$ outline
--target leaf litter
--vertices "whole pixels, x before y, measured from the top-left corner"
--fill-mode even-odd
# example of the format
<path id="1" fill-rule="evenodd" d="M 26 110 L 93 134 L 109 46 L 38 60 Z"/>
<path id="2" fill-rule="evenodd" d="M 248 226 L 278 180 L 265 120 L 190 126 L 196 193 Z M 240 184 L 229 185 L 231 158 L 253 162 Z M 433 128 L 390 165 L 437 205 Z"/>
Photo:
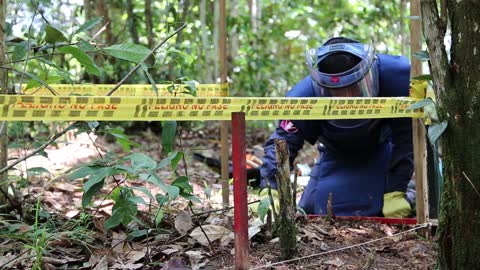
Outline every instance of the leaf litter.
<path id="1" fill-rule="evenodd" d="M 122 225 L 108 230 L 103 226 L 112 213 L 113 202 L 106 198 L 96 198 L 92 208 L 82 210 L 82 179 L 70 180 L 65 176 L 71 167 L 81 165 L 98 156 L 98 148 L 91 143 L 95 140 L 102 150 L 119 151 L 118 147 L 100 137 L 89 139 L 82 133 L 65 145 L 46 148 L 50 159 L 39 159 L 39 164 L 29 161 L 29 167 L 45 167 L 52 175 L 32 178 L 28 186 L 21 189 L 24 201 L 30 203 L 30 215 L 34 215 L 36 199 L 40 200 L 39 218 L 42 230 L 36 228 L 34 220 L 26 218 L 22 221 L 0 218 L 0 269 L 30 269 L 35 263 L 37 256 L 35 244 L 44 239 L 40 261 L 43 269 L 154 269 L 175 270 L 198 269 L 234 269 L 234 250 L 233 211 L 214 211 L 222 208 L 221 192 L 219 182 L 220 174 L 203 164 L 189 158 L 188 153 L 200 149 L 207 155 L 214 156 L 220 152 L 218 126 L 213 122 L 198 132 L 186 131 L 181 132 L 183 150 L 186 154 L 187 168 L 180 164 L 177 173 L 187 170 L 193 189 L 193 193 L 201 199 L 202 204 L 194 203 L 191 209 L 187 200 L 179 199 L 165 206 L 163 219 L 159 225 L 149 224 L 148 196 L 143 199 L 148 203 L 139 208 L 140 213 L 136 220 L 127 226 Z M 271 239 L 265 225 L 257 218 L 252 215 L 249 224 L 250 247 L 249 252 L 250 267 L 256 269 L 276 262 L 275 266 L 264 269 L 434 269 L 437 249 L 435 241 L 427 241 L 411 233 L 352 248 L 344 248 L 388 236 L 411 228 L 411 226 L 396 226 L 358 221 L 310 219 L 300 218 L 297 223 L 298 233 L 297 241 L 298 257 L 306 257 L 289 264 L 279 264 L 280 251 L 277 238 Z M 140 150 L 160 159 L 159 135 L 146 131 L 135 140 L 148 147 Z M 250 133 L 257 135 L 247 138 L 249 145 L 260 147 L 268 134 L 259 130 Z M 157 186 L 141 180 L 125 183 L 145 188 L 153 194 L 165 194 Z M 299 158 L 305 162 L 313 162 L 316 152 L 313 146 L 307 146 Z M 104 186 L 102 192 L 105 196 L 116 185 L 112 182 Z M 158 173 L 166 179 L 171 179 L 172 173 L 166 170 Z M 251 190 L 248 200 L 255 201 L 257 193 Z M 40 237 L 42 231 L 46 238 Z"/>

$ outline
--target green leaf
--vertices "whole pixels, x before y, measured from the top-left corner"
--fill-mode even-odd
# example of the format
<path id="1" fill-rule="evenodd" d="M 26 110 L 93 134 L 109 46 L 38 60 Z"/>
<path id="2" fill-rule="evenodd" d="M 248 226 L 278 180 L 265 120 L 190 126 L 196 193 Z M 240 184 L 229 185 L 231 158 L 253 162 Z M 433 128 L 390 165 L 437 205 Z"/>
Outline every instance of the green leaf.
<path id="1" fill-rule="evenodd" d="M 89 56 L 84 52 L 76 47 L 70 46 L 59 47 L 59 52 L 66 54 L 71 54 L 81 65 L 85 67 L 85 69 L 88 73 L 93 75 L 100 76 L 100 70 Z"/>
<path id="2" fill-rule="evenodd" d="M 430 59 L 428 51 L 417 51 L 419 52 L 415 52 L 413 56 L 421 61 L 426 62 L 424 61 L 429 61 Z"/>
<path id="3" fill-rule="evenodd" d="M 84 184 L 83 189 L 87 193 L 89 189 L 96 184 L 104 180 L 106 177 L 114 174 L 114 169 L 110 167 L 101 167 L 95 171 L 95 174 L 90 175 L 90 176 L 87 182 Z"/>
<path id="4" fill-rule="evenodd" d="M 74 33 L 75 34 L 76 34 L 87 31 L 93 28 L 99 23 L 101 22 L 102 18 L 103 17 L 97 17 L 88 21 L 79 27 Z"/>
<path id="5" fill-rule="evenodd" d="M 433 80 L 433 76 L 430 74 L 422 74 L 424 75 L 417 76 L 412 78 L 412 80 L 430 81 Z"/>
<path id="6" fill-rule="evenodd" d="M 162 194 L 157 194 L 155 198 L 156 198 L 157 203 L 161 206 L 162 206 L 169 201 L 169 197 L 168 196 L 160 195 Z"/>
<path id="7" fill-rule="evenodd" d="M 133 186 L 129 188 L 131 188 L 131 189 L 139 191 L 147 195 L 148 197 L 153 199 L 154 198 L 151 192 L 147 189 L 145 187 L 139 186 L 137 187 Z"/>
<path id="8" fill-rule="evenodd" d="M 115 129 L 109 128 L 111 129 L 107 129 L 107 132 L 116 138 L 118 143 L 121 145 L 124 151 L 129 152 L 131 148 L 131 146 L 135 146 L 135 147 L 139 146 L 139 144 L 130 140 L 128 136 L 124 134 L 121 130 L 117 129 Z"/>
<path id="9" fill-rule="evenodd" d="M 180 196 L 181 196 L 186 199 L 192 202 L 199 203 L 201 204 L 202 202 L 197 196 L 190 194 L 182 192 L 180 192 Z"/>
<path id="10" fill-rule="evenodd" d="M 143 229 L 141 230 L 138 229 L 134 230 L 128 234 L 128 236 L 129 240 L 133 240 L 135 238 L 141 237 L 146 235 L 148 234 L 148 230 L 147 229 Z"/>
<path id="11" fill-rule="evenodd" d="M 36 175 L 40 175 L 44 173 L 46 174 L 50 174 L 50 172 L 46 169 L 42 167 L 34 167 L 27 169 L 27 173 L 28 173 Z"/>
<path id="12" fill-rule="evenodd" d="M 261 221 L 264 222 L 265 216 L 267 215 L 269 208 L 271 204 L 270 202 L 270 198 L 266 197 L 267 198 L 263 198 L 258 205 L 258 214 Z"/>
<path id="13" fill-rule="evenodd" d="M 178 152 L 172 152 L 168 154 L 168 155 L 165 159 L 161 160 L 156 169 L 157 170 L 161 169 L 168 165 L 172 163 L 172 161 L 178 154 Z"/>
<path id="14" fill-rule="evenodd" d="M 58 29 L 48 24 L 46 27 L 46 32 L 45 41 L 48 43 L 53 44 L 57 42 L 62 42 L 67 41 L 67 39 L 65 35 Z"/>
<path id="15" fill-rule="evenodd" d="M 156 226 L 159 226 L 160 222 L 163 220 L 164 214 L 163 210 L 159 209 L 155 217 L 155 222 Z"/>
<path id="16" fill-rule="evenodd" d="M 18 61 L 22 60 L 26 57 L 28 50 L 28 41 L 22 41 L 22 42 L 15 44 L 13 49 L 12 60 L 14 61 Z"/>
<path id="17" fill-rule="evenodd" d="M 95 174 L 95 173 L 99 168 L 103 168 L 100 166 L 82 166 L 76 170 L 70 175 L 70 179 L 72 180 L 80 178 L 83 178 L 89 175 Z"/>
<path id="18" fill-rule="evenodd" d="M 430 104 L 435 103 L 430 98 L 426 98 L 426 99 L 421 100 L 409 106 L 406 110 L 413 110 L 422 108 Z"/>
<path id="19" fill-rule="evenodd" d="M 122 223 L 122 224 L 127 225 L 133 218 L 138 212 L 138 208 L 136 203 L 130 200 L 132 196 L 131 192 L 125 191 L 126 192 L 121 192 L 119 197 L 115 200 L 115 204 L 112 209 L 112 216 L 105 221 L 104 227 L 108 229 L 113 228 L 117 226 Z"/>
<path id="20" fill-rule="evenodd" d="M 173 159 L 172 158 L 171 165 L 173 170 L 176 170 L 178 163 L 183 157 L 183 152 L 176 152 L 176 154 Z"/>
<path id="21" fill-rule="evenodd" d="M 141 197 L 136 196 L 128 198 L 129 201 L 135 203 L 135 204 L 139 204 L 148 205 L 147 202 Z"/>
<path id="22" fill-rule="evenodd" d="M 152 88 L 156 96 L 158 96 L 158 87 L 156 85 L 155 81 L 152 76 L 148 71 L 148 68 L 145 63 L 142 63 L 141 66 L 147 77 L 149 81 L 152 86 Z"/>
<path id="23" fill-rule="evenodd" d="M 94 195 L 101 190 L 104 184 L 104 181 L 102 180 L 91 187 L 88 191 L 84 192 L 82 199 L 82 205 L 83 207 L 87 207 L 90 203 Z"/>
<path id="24" fill-rule="evenodd" d="M 188 177 L 184 176 L 180 176 L 175 180 L 174 181 L 171 185 L 179 187 L 182 192 L 191 193 L 193 192 L 193 187 L 189 184 Z"/>
<path id="25" fill-rule="evenodd" d="M 435 123 L 429 126 L 428 130 L 428 134 L 429 140 L 432 145 L 436 145 L 435 144 L 438 139 L 443 133 L 447 127 L 448 125 L 448 121 L 444 120 L 446 121 L 444 121 L 440 123 Z"/>
<path id="26" fill-rule="evenodd" d="M 132 62 L 138 63 L 144 60 L 147 56 L 151 54 L 151 50 L 143 46 L 131 43 L 126 43 L 120 44 L 113 45 L 104 49 L 108 54 L 114 57 Z"/>
<path id="27" fill-rule="evenodd" d="M 162 122 L 162 131 L 161 135 L 162 149 L 164 154 L 170 153 L 173 149 L 173 148 L 175 141 L 175 137 L 176 133 L 177 125 L 176 121 L 166 121 Z"/>
<path id="28" fill-rule="evenodd" d="M 142 153 L 135 153 L 124 157 L 127 159 L 131 161 L 133 169 L 138 171 L 139 170 L 151 170 L 156 168 L 157 164 L 152 158 Z"/>
<path id="29" fill-rule="evenodd" d="M 35 75 L 28 72 L 24 72 L 21 74 L 23 74 L 37 82 L 41 85 L 43 86 L 47 86 L 48 84 L 44 81 Z M 27 84 L 26 89 L 30 89 L 29 88 Z"/>
<path id="30" fill-rule="evenodd" d="M 176 186 L 169 185 L 167 186 L 168 192 L 168 196 L 169 194 L 170 198 L 174 199 L 178 197 L 180 193 L 180 189 Z"/>

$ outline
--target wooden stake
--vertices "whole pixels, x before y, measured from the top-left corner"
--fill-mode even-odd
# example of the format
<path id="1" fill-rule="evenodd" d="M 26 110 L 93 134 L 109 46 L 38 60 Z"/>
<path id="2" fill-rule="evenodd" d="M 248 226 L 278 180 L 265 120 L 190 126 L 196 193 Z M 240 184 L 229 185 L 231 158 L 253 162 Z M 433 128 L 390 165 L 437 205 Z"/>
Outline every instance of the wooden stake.
<path id="1" fill-rule="evenodd" d="M 426 131 L 424 126 L 420 119 L 412 119 L 414 158 L 415 175 L 416 185 L 416 203 L 417 223 L 422 224 L 428 222 L 429 218 L 428 196 L 427 175 L 427 165 L 426 160 L 427 156 L 426 139 Z M 410 20 L 411 46 L 411 54 L 421 50 L 421 35 L 422 31 L 421 24 L 421 20 Z M 418 59 L 411 57 L 412 66 L 411 69 L 411 77 L 422 75 L 422 64 Z M 410 16 L 420 16 L 420 0 L 412 0 L 410 3 Z M 428 239 L 429 233 L 428 227 L 427 229 L 418 232 Z"/>

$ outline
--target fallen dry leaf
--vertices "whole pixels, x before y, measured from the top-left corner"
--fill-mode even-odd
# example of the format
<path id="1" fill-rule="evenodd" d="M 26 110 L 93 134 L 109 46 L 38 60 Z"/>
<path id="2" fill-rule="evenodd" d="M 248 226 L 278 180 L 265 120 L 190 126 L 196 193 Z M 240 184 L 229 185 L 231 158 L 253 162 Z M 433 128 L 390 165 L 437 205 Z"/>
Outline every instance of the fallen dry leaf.
<path id="1" fill-rule="evenodd" d="M 229 235 L 231 231 L 228 229 L 222 226 L 212 225 L 203 225 L 205 226 L 195 228 L 191 233 L 190 236 L 201 244 L 205 246 L 206 246 L 210 245 L 206 237 L 207 236 L 210 241 L 210 242 L 214 242 L 216 240 L 220 239 L 225 236 Z M 202 232 L 202 228 L 203 230 L 205 232 Z"/>
<path id="2" fill-rule="evenodd" d="M 185 211 L 179 211 L 179 212 L 175 218 L 175 220 L 174 225 L 176 230 L 182 235 L 186 234 L 189 230 L 190 231 L 193 226 L 192 217 L 190 213 Z"/>

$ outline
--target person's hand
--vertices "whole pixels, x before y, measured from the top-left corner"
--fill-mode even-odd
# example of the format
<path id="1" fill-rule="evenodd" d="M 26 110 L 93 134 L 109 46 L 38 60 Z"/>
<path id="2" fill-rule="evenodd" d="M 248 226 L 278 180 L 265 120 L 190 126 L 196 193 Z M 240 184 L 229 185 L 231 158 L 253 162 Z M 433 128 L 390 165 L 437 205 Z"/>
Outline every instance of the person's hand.
<path id="1" fill-rule="evenodd" d="M 394 192 L 384 193 L 384 202 L 382 212 L 385 217 L 396 218 L 401 218 L 408 217 L 412 210 L 410 205 L 405 198 L 405 192 L 396 191 Z"/>

